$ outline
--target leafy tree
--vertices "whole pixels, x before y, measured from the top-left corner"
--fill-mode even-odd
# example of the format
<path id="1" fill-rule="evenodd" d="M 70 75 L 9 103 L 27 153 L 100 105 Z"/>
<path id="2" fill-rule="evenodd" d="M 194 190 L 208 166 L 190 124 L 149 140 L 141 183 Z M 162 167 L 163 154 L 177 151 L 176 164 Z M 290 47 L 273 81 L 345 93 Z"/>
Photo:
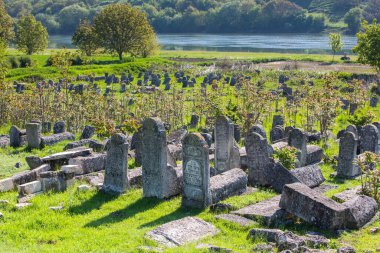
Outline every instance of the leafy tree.
<path id="1" fill-rule="evenodd" d="M 83 20 L 80 25 L 75 32 L 72 38 L 72 41 L 75 46 L 87 56 L 91 56 L 98 48 L 98 38 L 91 24 L 88 20 Z"/>
<path id="2" fill-rule="evenodd" d="M 62 9 L 59 13 L 58 17 L 61 28 L 61 32 L 68 34 L 73 33 L 80 22 L 80 21 L 85 19 L 89 17 L 90 15 L 90 11 L 86 8 L 78 4 L 73 4 Z"/>
<path id="3" fill-rule="evenodd" d="M 123 53 L 135 53 L 138 49 L 141 43 L 146 43 L 147 40 L 152 38 L 154 31 L 149 23 L 145 14 L 138 9 L 134 8 L 128 4 L 111 4 L 104 8 L 94 19 L 94 28 L 99 38 L 100 45 L 110 52 L 116 52 L 121 60 Z"/>
<path id="4" fill-rule="evenodd" d="M 357 34 L 358 42 L 357 46 L 352 50 L 359 55 L 358 61 L 361 63 L 372 65 L 379 73 L 380 71 L 380 24 L 376 24 L 378 23 L 375 19 L 371 25 L 366 21 L 362 21 L 362 27 L 363 31 Z"/>
<path id="5" fill-rule="evenodd" d="M 359 31 L 361 23 L 362 17 L 362 12 L 360 8 L 353 8 L 349 12 L 348 11 L 344 17 L 344 21 L 348 26 L 349 31 L 351 34 L 355 34 Z"/>
<path id="6" fill-rule="evenodd" d="M 37 52 L 42 51 L 47 47 L 48 43 L 48 34 L 47 29 L 43 26 L 41 22 L 36 20 L 32 15 L 27 15 L 19 20 L 17 24 L 17 48 L 22 51 L 29 55 Z"/>
<path id="7" fill-rule="evenodd" d="M 0 40 L 9 42 L 9 41 L 13 39 L 14 37 L 13 21 L 12 19 L 7 12 L 5 8 L 5 6 L 2 0 L 0 0 Z"/>
<path id="8" fill-rule="evenodd" d="M 330 34 L 329 35 L 329 44 L 333 53 L 333 60 L 334 60 L 336 53 L 340 52 L 342 50 L 343 46 L 342 38 L 341 34 L 337 33 L 332 33 Z"/>

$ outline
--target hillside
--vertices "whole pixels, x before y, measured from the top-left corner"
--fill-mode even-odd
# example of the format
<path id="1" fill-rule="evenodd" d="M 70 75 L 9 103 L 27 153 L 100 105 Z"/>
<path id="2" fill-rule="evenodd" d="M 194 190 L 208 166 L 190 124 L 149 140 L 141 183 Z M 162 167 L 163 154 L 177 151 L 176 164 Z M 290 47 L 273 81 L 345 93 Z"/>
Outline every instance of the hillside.
<path id="1" fill-rule="evenodd" d="M 140 8 L 147 13 L 150 21 L 157 32 L 164 33 L 282 33 L 305 32 L 321 32 L 332 27 L 356 33 L 362 19 L 372 20 L 374 18 L 380 19 L 380 0 L 247 0 L 243 1 L 233 0 L 162 0 L 158 1 L 150 0 L 145 1 L 141 0 L 60 0 L 56 1 L 46 0 L 4 0 L 11 17 L 17 18 L 30 12 L 47 27 L 50 34 L 72 34 L 81 20 L 86 18 L 91 19 L 105 5 L 117 2 L 122 3 L 129 3 Z"/>

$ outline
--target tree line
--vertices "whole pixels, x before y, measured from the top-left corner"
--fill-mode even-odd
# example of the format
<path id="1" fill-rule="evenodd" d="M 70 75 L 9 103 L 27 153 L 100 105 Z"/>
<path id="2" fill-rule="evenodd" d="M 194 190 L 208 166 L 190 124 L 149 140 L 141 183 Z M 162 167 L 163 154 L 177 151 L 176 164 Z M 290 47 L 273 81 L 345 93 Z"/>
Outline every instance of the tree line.
<path id="1" fill-rule="evenodd" d="M 20 18 L 30 13 L 47 28 L 50 34 L 73 34 L 80 22 L 85 19 L 92 20 L 106 6 L 115 2 L 128 3 L 139 8 L 147 14 L 149 21 L 158 33 L 192 33 L 196 32 L 203 33 L 257 33 L 310 32 L 320 32 L 326 29 L 331 22 L 345 21 L 347 28 L 351 33 L 356 33 L 362 20 L 365 19 L 371 22 L 375 18 L 380 19 L 379 6 L 380 0 L 327 0 L 323 1 L 317 0 L 162 0 L 158 1 L 154 0 L 78 0 L 5 0 L 6 6 L 9 13 L 13 18 Z"/>

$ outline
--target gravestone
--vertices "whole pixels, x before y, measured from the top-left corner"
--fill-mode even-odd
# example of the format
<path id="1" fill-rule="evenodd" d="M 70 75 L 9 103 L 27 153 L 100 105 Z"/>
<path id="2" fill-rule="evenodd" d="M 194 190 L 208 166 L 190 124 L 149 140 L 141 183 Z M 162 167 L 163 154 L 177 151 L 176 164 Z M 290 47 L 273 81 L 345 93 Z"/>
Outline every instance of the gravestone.
<path id="1" fill-rule="evenodd" d="M 360 139 L 359 138 L 359 134 L 357 129 L 356 126 L 352 125 L 348 125 L 346 128 L 346 131 L 348 131 L 353 133 L 356 140 Z"/>
<path id="2" fill-rule="evenodd" d="M 62 133 L 65 132 L 65 122 L 61 121 L 57 122 L 56 122 L 53 127 L 53 130 L 54 134 Z"/>
<path id="3" fill-rule="evenodd" d="M 103 190 L 108 193 L 116 194 L 120 194 L 126 191 L 129 186 L 128 175 L 128 144 L 124 135 L 120 134 L 114 134 L 111 138 L 109 147 L 105 163 L 105 175 L 104 179 Z"/>
<path id="4" fill-rule="evenodd" d="M 143 122 L 142 131 L 142 146 L 143 150 L 142 163 L 143 187 L 143 193 L 144 197 L 156 197 L 161 199 L 176 195 L 180 193 L 180 182 L 178 178 L 177 173 L 174 167 L 168 164 L 168 152 L 166 140 L 166 132 L 164 124 L 159 118 L 148 118 Z"/>
<path id="5" fill-rule="evenodd" d="M 338 168 L 337 175 L 340 177 L 346 177 L 351 178 L 356 176 L 360 174 L 360 170 L 359 168 L 355 163 L 355 161 L 357 157 L 357 141 L 356 141 L 354 133 L 347 131 L 346 131 L 340 139 L 339 151 L 338 162 Z"/>
<path id="6" fill-rule="evenodd" d="M 191 127 L 196 128 L 198 125 L 200 117 L 197 115 L 191 115 L 191 119 L 190 124 Z"/>
<path id="7" fill-rule="evenodd" d="M 265 170 L 267 165 L 271 163 L 270 155 L 268 149 L 268 143 L 266 138 L 255 132 L 249 132 L 245 139 L 245 144 L 247 156 L 248 177 L 248 181 L 250 185 L 255 185 L 266 186 L 270 184 L 269 178 L 266 177 L 267 174 L 262 170 Z"/>
<path id="8" fill-rule="evenodd" d="M 372 107 L 376 107 L 378 103 L 379 98 L 376 96 L 372 97 L 371 96 L 370 103 L 371 108 Z"/>
<path id="9" fill-rule="evenodd" d="M 277 126 L 284 126 L 285 122 L 284 121 L 284 117 L 281 115 L 274 115 L 273 119 L 272 128 L 275 128 Z"/>
<path id="10" fill-rule="evenodd" d="M 191 133 L 186 136 L 183 141 L 183 183 L 182 206 L 194 208 L 205 208 L 211 204 L 210 179 L 209 154 L 208 145 L 202 136 L 197 133 Z"/>
<path id="11" fill-rule="evenodd" d="M 248 131 L 258 133 L 260 135 L 264 138 L 267 139 L 267 137 L 264 127 L 262 125 L 256 124 L 258 125 L 254 125 L 253 127 L 250 127 L 252 128 Z"/>
<path id="12" fill-rule="evenodd" d="M 298 149 L 298 154 L 297 154 L 299 162 L 299 167 L 302 167 L 307 165 L 307 135 L 301 130 L 297 128 L 296 128 L 290 132 L 288 141 L 288 145 L 297 149 Z"/>
<path id="13" fill-rule="evenodd" d="M 234 140 L 234 125 L 232 121 L 228 117 L 224 116 L 221 116 L 216 119 L 215 126 L 215 168 L 218 174 L 234 168 L 240 167 L 240 159 L 236 159 L 236 150 L 236 146 Z"/>
<path id="14" fill-rule="evenodd" d="M 282 126 L 277 125 L 279 126 L 277 126 L 273 128 L 272 129 L 270 133 L 270 139 L 271 143 L 274 143 L 281 140 L 285 139 L 285 131 Z"/>
<path id="15" fill-rule="evenodd" d="M 21 130 L 15 126 L 12 126 L 10 130 L 9 137 L 10 135 L 10 146 L 13 147 L 20 147 L 22 144 L 22 137 L 23 133 L 22 130 Z"/>
<path id="16" fill-rule="evenodd" d="M 367 151 L 377 154 L 379 153 L 379 132 L 376 126 L 371 124 L 369 124 L 364 127 L 361 132 L 360 150 L 362 154 L 363 153 Z"/>
<path id="17" fill-rule="evenodd" d="M 28 147 L 32 149 L 39 149 L 41 145 L 41 125 L 37 123 L 29 123 L 27 124 L 26 125 L 26 131 Z"/>
<path id="18" fill-rule="evenodd" d="M 234 124 L 234 137 L 237 143 L 238 142 L 241 140 L 241 129 L 239 125 L 238 124 Z"/>
<path id="19" fill-rule="evenodd" d="M 92 126 L 86 125 L 84 128 L 80 138 L 81 140 L 84 139 L 89 139 L 93 136 L 95 132 L 95 128 Z"/>

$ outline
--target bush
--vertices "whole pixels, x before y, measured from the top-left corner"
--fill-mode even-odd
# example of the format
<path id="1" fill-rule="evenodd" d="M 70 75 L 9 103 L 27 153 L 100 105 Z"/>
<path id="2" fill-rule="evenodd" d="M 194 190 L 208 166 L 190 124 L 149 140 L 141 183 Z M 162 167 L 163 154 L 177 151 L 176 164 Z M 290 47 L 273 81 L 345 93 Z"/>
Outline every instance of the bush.
<path id="1" fill-rule="evenodd" d="M 71 63 L 71 66 L 77 66 L 84 65 L 85 63 L 84 59 L 79 55 L 78 55 L 74 56 L 74 57 L 70 59 Z M 52 57 L 50 56 L 47 60 L 45 64 L 45 66 L 52 66 L 53 64 Z"/>
<path id="2" fill-rule="evenodd" d="M 375 115 L 369 110 L 365 108 L 358 110 L 352 115 L 350 115 L 347 121 L 351 124 L 352 124 L 356 126 L 364 126 L 368 124 L 371 124 L 375 117 Z"/>
<path id="3" fill-rule="evenodd" d="M 275 151 L 274 158 L 279 160 L 279 161 L 283 166 L 289 170 L 290 170 L 294 169 L 297 161 L 297 154 L 298 150 L 297 149 L 293 147 L 287 146 L 287 147 Z"/>
<path id="4" fill-rule="evenodd" d="M 21 68 L 25 68 L 33 66 L 33 62 L 31 58 L 29 56 L 25 56 L 17 57 L 13 56 L 9 58 L 9 62 L 12 69 Z"/>
<path id="5" fill-rule="evenodd" d="M 31 58 L 28 56 L 24 56 L 26 57 L 20 57 L 19 59 L 19 63 L 20 63 L 19 67 L 24 68 L 33 66 L 33 62 Z"/>
<path id="6" fill-rule="evenodd" d="M 365 152 L 362 157 L 362 158 L 358 160 L 358 165 L 362 172 L 361 179 L 362 190 L 362 194 L 366 195 L 375 199 L 379 204 L 380 200 L 380 156 L 370 152 Z"/>
<path id="7" fill-rule="evenodd" d="M 17 58 L 13 56 L 9 58 L 9 63 L 12 69 L 20 68 L 19 67 L 19 62 Z"/>

